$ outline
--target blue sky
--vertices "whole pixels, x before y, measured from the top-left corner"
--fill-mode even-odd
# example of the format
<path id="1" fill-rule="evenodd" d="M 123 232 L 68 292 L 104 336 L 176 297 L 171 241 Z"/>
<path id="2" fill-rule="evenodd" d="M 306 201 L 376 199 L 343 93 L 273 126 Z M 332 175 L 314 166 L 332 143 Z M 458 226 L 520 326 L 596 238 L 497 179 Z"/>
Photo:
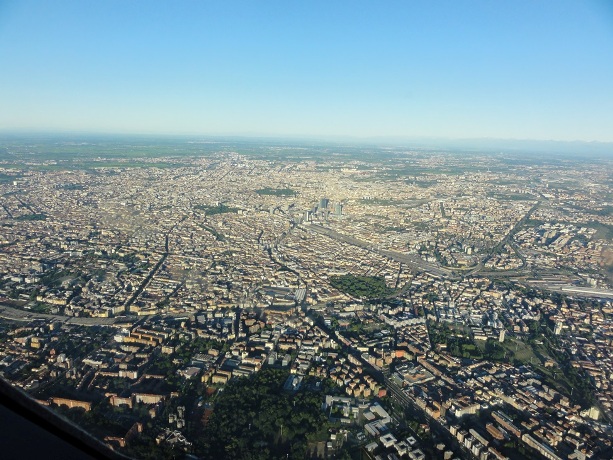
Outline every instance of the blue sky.
<path id="1" fill-rule="evenodd" d="M 613 2 L 601 1 L 325 1 L 55 1 L 0 0 L 0 129 L 177 134 L 388 137 L 498 138 L 613 141 Z"/>

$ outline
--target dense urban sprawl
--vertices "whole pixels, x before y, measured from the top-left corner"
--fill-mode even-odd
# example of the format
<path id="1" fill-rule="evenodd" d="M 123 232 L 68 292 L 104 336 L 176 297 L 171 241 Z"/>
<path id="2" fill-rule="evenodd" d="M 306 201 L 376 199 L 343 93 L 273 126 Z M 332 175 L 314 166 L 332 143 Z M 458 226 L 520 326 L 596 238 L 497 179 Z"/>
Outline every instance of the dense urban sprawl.
<path id="1" fill-rule="evenodd" d="M 610 160 L 533 159 L 521 156 L 387 150 L 355 154 L 299 147 L 285 158 L 280 147 L 267 147 L 262 154 L 226 148 L 204 154 L 110 157 L 56 160 L 37 154 L 27 161 L 28 146 L 8 147 L 0 162 L 0 369 L 4 378 L 117 449 L 136 456 L 168 457 L 179 450 L 198 455 L 217 454 L 223 448 L 227 458 L 241 458 L 253 447 L 263 458 L 288 455 L 295 458 L 365 455 L 369 458 L 592 459 L 612 457 L 613 385 L 613 170 Z M 257 418 L 272 409 L 255 399 L 241 422 L 230 417 L 227 400 L 261 372 L 260 380 L 285 396 L 289 413 L 298 406 L 310 419 Z M 250 444 L 231 434 L 243 430 Z"/>

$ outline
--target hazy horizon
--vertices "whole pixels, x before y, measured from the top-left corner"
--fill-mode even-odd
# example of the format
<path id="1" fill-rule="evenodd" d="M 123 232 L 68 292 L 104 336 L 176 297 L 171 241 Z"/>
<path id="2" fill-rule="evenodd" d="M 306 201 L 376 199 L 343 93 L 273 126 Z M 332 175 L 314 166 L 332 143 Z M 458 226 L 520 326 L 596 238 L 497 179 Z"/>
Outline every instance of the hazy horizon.
<path id="1" fill-rule="evenodd" d="M 236 143 L 264 147 L 268 145 L 311 147 L 317 148 L 322 146 L 335 147 L 419 150 L 427 151 L 470 152 L 485 154 L 509 154 L 528 155 L 537 153 L 553 157 L 558 156 L 584 158 L 613 157 L 613 142 L 585 141 L 565 141 L 530 139 L 458 138 L 413 137 L 397 138 L 381 136 L 377 137 L 317 136 L 231 135 L 187 134 L 85 132 L 56 131 L 52 132 L 34 131 L 12 131 L 0 130 L 0 148 L 2 143 L 34 141 L 73 144 L 77 143 L 92 144 L 108 142 L 121 144 L 134 142 L 141 143 L 156 142 L 184 144 L 231 144 Z"/>

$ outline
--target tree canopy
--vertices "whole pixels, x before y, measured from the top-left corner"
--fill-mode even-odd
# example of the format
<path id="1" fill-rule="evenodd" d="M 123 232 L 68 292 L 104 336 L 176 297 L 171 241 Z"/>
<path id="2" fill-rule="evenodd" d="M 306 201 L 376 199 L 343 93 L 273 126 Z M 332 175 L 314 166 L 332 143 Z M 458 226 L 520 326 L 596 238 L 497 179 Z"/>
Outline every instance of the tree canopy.
<path id="1" fill-rule="evenodd" d="M 384 277 L 363 276 L 359 276 L 348 274 L 346 275 L 334 276 L 330 277 L 330 284 L 335 288 L 352 296 L 371 299 L 385 297 L 393 294 L 394 290 L 386 285 Z"/>
<path id="2" fill-rule="evenodd" d="M 286 370 L 265 369 L 249 377 L 230 381 L 216 399 L 212 416 L 200 440 L 206 458 L 247 459 L 292 458 L 305 458 L 310 449 L 309 444 L 327 438 L 328 421 L 321 409 L 321 394 L 310 391 L 287 392 L 283 390 L 283 385 L 289 374 Z"/>

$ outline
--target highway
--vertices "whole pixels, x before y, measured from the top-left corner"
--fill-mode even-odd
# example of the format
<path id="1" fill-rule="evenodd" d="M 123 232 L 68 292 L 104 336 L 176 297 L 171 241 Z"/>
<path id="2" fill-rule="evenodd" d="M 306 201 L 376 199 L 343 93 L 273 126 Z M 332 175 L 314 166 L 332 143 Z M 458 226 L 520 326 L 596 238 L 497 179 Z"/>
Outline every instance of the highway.
<path id="1" fill-rule="evenodd" d="M 123 318 L 90 318 L 70 317 L 62 315 L 39 313 L 19 309 L 0 304 L 0 318 L 10 320 L 27 322 L 36 319 L 45 319 L 58 321 L 67 324 L 83 326 L 109 326 L 121 323 Z"/>

